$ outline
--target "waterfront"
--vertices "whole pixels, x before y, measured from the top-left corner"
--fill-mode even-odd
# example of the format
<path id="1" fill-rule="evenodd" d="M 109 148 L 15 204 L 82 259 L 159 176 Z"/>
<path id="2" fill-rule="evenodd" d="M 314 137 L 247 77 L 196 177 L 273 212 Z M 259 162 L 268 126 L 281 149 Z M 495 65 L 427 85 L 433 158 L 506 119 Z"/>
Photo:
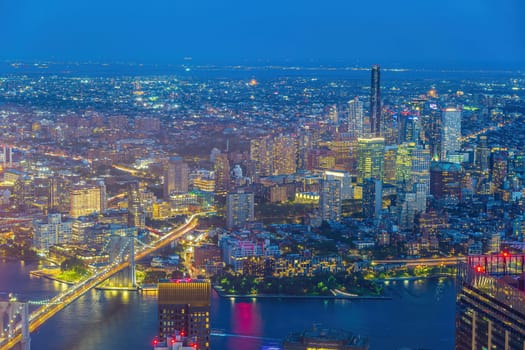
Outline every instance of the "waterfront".
<path id="1" fill-rule="evenodd" d="M 267 345 L 275 344 L 289 332 L 302 330 L 316 322 L 329 326 L 352 330 L 370 339 L 371 349 L 399 349 L 404 348 L 453 349 L 454 339 L 454 284 L 452 279 L 441 279 L 389 282 L 386 286 L 387 293 L 392 296 L 392 300 L 365 300 L 359 301 L 337 300 L 271 299 L 236 299 L 220 298 L 215 294 L 212 300 L 211 322 L 214 333 L 211 344 L 213 350 L 258 350 Z M 32 335 L 32 348 L 38 350 L 145 349 L 150 349 L 150 342 L 156 332 L 156 296 L 152 294 L 141 294 L 133 292 L 100 291 L 92 290 L 53 318 Z M 28 271 L 36 267 L 12 262 L 0 263 L 0 292 L 17 292 L 20 296 L 36 300 L 45 299 L 68 287 L 57 282 L 29 276 Z"/>

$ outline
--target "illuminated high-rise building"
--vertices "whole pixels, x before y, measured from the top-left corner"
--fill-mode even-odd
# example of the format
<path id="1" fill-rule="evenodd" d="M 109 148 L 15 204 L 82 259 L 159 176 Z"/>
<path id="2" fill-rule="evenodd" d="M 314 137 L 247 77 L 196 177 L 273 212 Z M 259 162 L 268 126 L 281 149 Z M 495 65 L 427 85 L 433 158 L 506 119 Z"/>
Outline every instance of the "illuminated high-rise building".
<path id="1" fill-rule="evenodd" d="M 200 350 L 210 350 L 210 314 L 211 292 L 211 284 L 209 280 L 199 279 L 181 279 L 179 280 L 162 281 L 158 283 L 158 306 L 159 338 L 162 342 L 168 338 L 179 334 L 191 339 L 193 344 Z"/>
<path id="2" fill-rule="evenodd" d="M 409 143 L 404 143 L 398 146 L 398 149 L 396 157 L 396 182 L 399 187 L 406 191 L 411 190 L 412 186 L 411 180 L 412 180 L 411 172 L 412 168 L 412 153 L 415 147 L 415 143 L 411 142 Z"/>
<path id="3" fill-rule="evenodd" d="M 423 148 L 419 146 L 412 150 L 412 159 L 411 178 L 411 182 L 412 186 L 418 185 L 421 190 L 424 186 L 425 195 L 430 195 L 430 161 L 431 163 L 430 148 Z"/>
<path id="4" fill-rule="evenodd" d="M 68 188 L 70 184 L 68 180 L 64 178 L 56 176 L 52 176 L 49 178 L 48 191 L 48 195 L 47 208 L 48 212 L 55 212 L 68 213 L 70 208 L 69 201 L 69 190 Z"/>
<path id="5" fill-rule="evenodd" d="M 57 209 L 60 203 L 59 196 L 59 178 L 54 176 L 51 176 L 49 180 L 48 204 L 47 208 L 49 209 L 47 210 L 53 210 Z"/>
<path id="6" fill-rule="evenodd" d="M 406 113 L 402 113 L 399 117 L 399 135 L 398 133 L 400 143 L 407 142 L 418 142 L 419 136 L 419 123 L 417 117 Z"/>
<path id="7" fill-rule="evenodd" d="M 432 162 L 430 168 L 430 194 L 432 195 L 437 199 L 448 199 L 458 202 L 461 198 L 461 181 L 463 170 L 460 164 L 449 162 Z"/>
<path id="8" fill-rule="evenodd" d="M 382 135 L 381 130 L 381 115 L 382 117 L 381 109 L 380 86 L 380 65 L 373 65 L 371 72 L 371 84 L 370 107 L 370 115 L 371 135 L 376 137 L 380 137 Z"/>
<path id="9" fill-rule="evenodd" d="M 142 205 L 141 200 L 140 185 L 136 182 L 134 182 L 129 185 L 128 190 L 128 216 L 127 221 L 128 227 L 145 228 L 145 211 Z"/>
<path id="10" fill-rule="evenodd" d="M 341 199 L 344 200 L 352 199 L 353 197 L 351 179 L 350 173 L 343 171 L 328 170 L 323 173 L 324 179 L 330 180 L 335 179 L 340 181 L 341 187 Z"/>
<path id="11" fill-rule="evenodd" d="M 283 175 L 294 174 L 296 171 L 296 146 L 294 138 L 290 136 L 285 136 L 281 135 L 272 139 L 272 175 Z"/>
<path id="12" fill-rule="evenodd" d="M 226 199 L 226 225 L 228 229 L 230 229 L 243 226 L 246 223 L 254 220 L 254 194 L 250 192 L 244 192 L 243 190 L 239 190 L 236 192 L 228 193 Z"/>
<path id="13" fill-rule="evenodd" d="M 258 139 L 254 139 L 250 141 L 250 159 L 255 162 L 256 172 L 257 176 L 268 176 L 272 175 L 272 154 L 273 156 L 272 148 L 272 144 L 270 136 L 266 136 Z"/>
<path id="14" fill-rule="evenodd" d="M 230 179 L 230 166 L 228 156 L 225 152 L 220 154 L 216 155 L 214 164 L 215 178 L 215 186 L 216 190 L 221 191 L 226 191 L 229 189 Z"/>
<path id="15" fill-rule="evenodd" d="M 364 115 L 363 110 L 363 102 L 358 99 L 358 97 L 356 97 L 348 102 L 348 120 L 349 130 L 353 135 L 355 137 L 363 137 L 363 119 Z"/>
<path id="16" fill-rule="evenodd" d="M 14 181 L 13 192 L 14 203 L 19 209 L 23 209 L 31 207 L 35 200 L 35 184 L 32 178 L 25 174 L 23 174 Z"/>
<path id="17" fill-rule="evenodd" d="M 489 169 L 490 149 L 488 145 L 488 140 L 486 135 L 480 135 L 478 138 L 478 144 L 476 148 L 476 164 L 481 171 L 486 173 Z"/>
<path id="18" fill-rule="evenodd" d="M 105 207 L 105 189 L 98 185 L 77 185 L 72 188 L 70 192 L 70 216 L 74 218 L 90 215 L 94 213 L 101 213 Z"/>
<path id="19" fill-rule="evenodd" d="M 328 106 L 328 114 L 327 116 L 331 123 L 337 124 L 339 119 L 339 116 L 336 103 L 332 105 Z"/>
<path id="20" fill-rule="evenodd" d="M 525 258 L 524 254 L 512 254 L 505 251 L 496 254 L 468 256 L 466 263 L 459 263 L 457 270 L 456 321 L 455 350 L 490 349 L 512 350 L 525 348 L 525 281 L 523 273 L 523 262 Z"/>
<path id="21" fill-rule="evenodd" d="M 341 191 L 341 181 L 332 177 L 331 179 L 322 179 L 320 182 L 320 199 L 319 204 L 321 215 L 322 221 L 340 221 L 341 219 L 342 206 Z"/>
<path id="22" fill-rule="evenodd" d="M 171 157 L 167 163 L 165 167 L 164 178 L 164 198 L 169 200 L 169 195 L 173 193 L 184 193 L 188 192 L 189 186 L 189 169 L 188 164 L 183 161 L 182 157 Z"/>
<path id="23" fill-rule="evenodd" d="M 363 216 L 366 218 L 379 218 L 381 213 L 382 205 L 382 184 L 380 180 L 372 178 L 366 178 L 363 182 L 362 189 L 362 202 Z"/>
<path id="24" fill-rule="evenodd" d="M 383 181 L 384 173 L 384 164 L 385 142 L 384 138 L 376 137 L 378 138 L 364 139 L 358 139 L 357 159 L 358 163 L 358 176 L 357 180 L 358 184 L 362 184 L 364 179 L 369 178 L 374 178 Z"/>
<path id="25" fill-rule="evenodd" d="M 100 192 L 100 212 L 103 213 L 107 208 L 107 197 L 106 188 L 105 184 L 103 180 L 100 180 L 96 182 L 96 186 L 99 188 Z"/>
<path id="26" fill-rule="evenodd" d="M 508 152 L 503 150 L 498 150 L 491 153 L 490 162 L 491 191 L 493 193 L 498 192 L 501 188 L 505 179 L 508 174 Z"/>
<path id="27" fill-rule="evenodd" d="M 250 145 L 250 159 L 255 162 L 257 176 L 284 175 L 296 173 L 297 155 L 296 139 L 291 136 L 286 135 L 273 136 L 268 136 L 258 139 L 251 140 Z"/>
<path id="28" fill-rule="evenodd" d="M 441 160 L 446 161 L 448 156 L 456 152 L 460 151 L 461 147 L 461 111 L 455 108 L 447 108 L 442 111 L 441 136 Z"/>
<path id="29" fill-rule="evenodd" d="M 48 252 L 50 247 L 56 244 L 63 243 L 69 243 L 72 239 L 72 221 L 63 221 L 60 213 L 52 213 L 54 214 L 49 214 L 46 221 L 40 220 L 33 220 L 33 227 L 34 231 L 33 238 L 33 245 L 36 250 L 43 253 Z"/>
<path id="30" fill-rule="evenodd" d="M 384 162 L 384 171 L 383 182 L 389 184 L 396 185 L 396 165 L 398 146 L 396 145 L 385 145 Z"/>

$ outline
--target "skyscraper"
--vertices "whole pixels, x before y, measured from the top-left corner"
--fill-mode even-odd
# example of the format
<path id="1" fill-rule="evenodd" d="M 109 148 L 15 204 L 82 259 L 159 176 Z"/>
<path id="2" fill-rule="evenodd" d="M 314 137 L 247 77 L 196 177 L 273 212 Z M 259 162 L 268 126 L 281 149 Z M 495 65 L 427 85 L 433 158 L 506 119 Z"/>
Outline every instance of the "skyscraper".
<path id="1" fill-rule="evenodd" d="M 370 107 L 370 115 L 371 135 L 377 137 L 381 137 L 381 111 L 380 88 L 380 65 L 373 65 L 371 75 L 371 84 Z"/>
<path id="2" fill-rule="evenodd" d="M 353 134 L 354 137 L 363 137 L 363 102 L 358 99 L 358 97 L 356 97 L 348 102 L 348 119 L 349 129 Z"/>
<path id="3" fill-rule="evenodd" d="M 104 210 L 105 204 L 105 186 L 97 185 L 76 185 L 70 192 L 70 217 L 77 218 L 81 216 L 86 216 L 95 213 L 100 213 Z"/>
<path id="4" fill-rule="evenodd" d="M 189 169 L 188 164 L 183 161 L 182 157 L 171 157 L 165 167 L 164 180 L 164 198 L 168 199 L 171 192 L 184 193 L 188 192 L 189 186 Z"/>
<path id="5" fill-rule="evenodd" d="M 330 179 L 325 179 L 321 180 L 320 185 L 320 200 L 319 204 L 321 213 L 322 220 L 331 221 L 340 221 L 341 219 L 342 206 L 341 191 L 341 180 L 332 178 Z"/>
<path id="6" fill-rule="evenodd" d="M 220 154 L 216 155 L 214 164 L 215 178 L 215 186 L 216 190 L 221 191 L 227 191 L 229 187 L 230 183 L 230 166 L 228 156 L 225 152 Z"/>
<path id="7" fill-rule="evenodd" d="M 455 350 L 492 349 L 512 350 L 525 348 L 525 298 L 523 268 L 522 262 L 525 257 L 523 254 L 510 254 L 504 251 L 494 255 L 469 256 L 466 263 L 460 263 L 457 270 L 456 325 Z"/>
<path id="8" fill-rule="evenodd" d="M 368 179 L 364 179 L 363 186 L 362 204 L 363 214 L 364 218 L 377 218 L 380 216 L 382 207 L 382 184 L 380 180 L 371 178 L 366 178 Z"/>
<path id="9" fill-rule="evenodd" d="M 293 137 L 285 135 L 281 135 L 274 138 L 272 148 L 272 174 L 275 175 L 292 174 L 296 172 L 296 147 L 295 140 Z"/>
<path id="10" fill-rule="evenodd" d="M 55 213 L 53 214 L 48 214 L 47 221 L 41 220 L 34 220 L 33 223 L 34 232 L 33 239 L 33 247 L 40 252 L 48 252 L 50 247 L 56 244 L 63 243 L 69 243 L 72 238 L 72 221 L 62 221 L 61 214 Z"/>
<path id="11" fill-rule="evenodd" d="M 430 194 L 432 195 L 437 199 L 447 199 L 455 201 L 459 201 L 461 198 L 461 179 L 463 170 L 460 164 L 448 162 L 432 162 L 430 166 Z"/>
<path id="12" fill-rule="evenodd" d="M 425 190 L 425 194 L 430 194 L 430 162 L 431 160 L 430 149 L 417 146 L 412 152 L 412 158 L 411 181 L 412 185 L 420 185 L 424 186 Z"/>
<path id="13" fill-rule="evenodd" d="M 250 160 L 255 161 L 256 171 L 258 176 L 282 175 L 295 173 L 296 169 L 297 148 L 295 138 L 289 135 L 280 135 L 278 136 L 268 136 L 258 139 L 251 140 L 250 145 Z"/>
<path id="14" fill-rule="evenodd" d="M 210 313 L 211 285 L 209 280 L 199 279 L 182 279 L 178 280 L 163 281 L 158 283 L 158 307 L 159 337 L 161 341 L 176 334 L 182 334 L 192 340 L 199 350 L 208 350 L 210 347 Z"/>
<path id="15" fill-rule="evenodd" d="M 127 222 L 129 227 L 144 228 L 145 224 L 145 212 L 141 202 L 140 193 L 140 185 L 136 182 L 134 182 L 129 185 L 128 190 L 128 215 Z"/>
<path id="16" fill-rule="evenodd" d="M 254 220 L 254 194 L 250 192 L 244 192 L 243 190 L 239 190 L 236 192 L 228 193 L 226 199 L 226 225 L 228 229 L 243 226 L 247 222 Z"/>
<path id="17" fill-rule="evenodd" d="M 385 142 L 384 138 L 378 138 L 364 139 L 358 139 L 357 160 L 358 158 L 358 174 L 357 183 L 362 184 L 364 179 L 369 178 L 374 178 L 383 181 L 384 171 L 384 164 Z"/>
<path id="18" fill-rule="evenodd" d="M 478 144 L 476 148 L 476 164 L 482 172 L 488 172 L 489 168 L 490 150 L 489 146 L 488 145 L 488 140 L 486 135 L 480 135 L 478 138 Z"/>
<path id="19" fill-rule="evenodd" d="M 442 118 L 441 141 L 441 160 L 444 161 L 448 160 L 448 156 L 453 153 L 459 151 L 461 148 L 460 137 L 461 139 L 461 111 L 455 108 L 447 108 L 442 111 Z"/>

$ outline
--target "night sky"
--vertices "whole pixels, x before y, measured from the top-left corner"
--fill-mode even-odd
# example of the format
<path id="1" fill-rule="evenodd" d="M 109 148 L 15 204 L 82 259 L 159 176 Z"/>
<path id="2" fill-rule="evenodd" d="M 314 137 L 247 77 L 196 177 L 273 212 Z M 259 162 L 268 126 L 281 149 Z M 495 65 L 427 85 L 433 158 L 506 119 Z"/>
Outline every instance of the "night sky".
<path id="1" fill-rule="evenodd" d="M 316 0 L 150 0 L 146 1 L 126 0 L 0 0 L 0 60 L 102 61 L 106 62 L 179 63 L 185 57 L 192 57 L 195 63 L 218 64 L 298 64 L 367 65 L 377 62 L 385 66 L 476 68 L 525 68 L 525 19 L 525 2 L 521 0 L 444 0 L 440 1 L 412 0 Z"/>

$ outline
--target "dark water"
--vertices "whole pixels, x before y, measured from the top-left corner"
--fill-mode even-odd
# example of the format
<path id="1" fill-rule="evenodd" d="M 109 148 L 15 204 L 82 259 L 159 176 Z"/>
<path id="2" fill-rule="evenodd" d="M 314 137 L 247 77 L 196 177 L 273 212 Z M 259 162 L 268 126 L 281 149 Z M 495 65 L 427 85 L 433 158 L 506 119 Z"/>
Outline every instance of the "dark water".
<path id="1" fill-rule="evenodd" d="M 335 301 L 286 299 L 244 300 L 222 299 L 215 295 L 212 300 L 212 327 L 218 335 L 212 335 L 212 350 L 258 350 L 276 343 L 291 331 L 299 331 L 317 321 L 327 326 L 351 330 L 369 338 L 372 349 L 388 349 L 417 348 L 446 350 L 454 347 L 454 282 L 450 279 L 433 279 L 426 281 L 411 281 L 391 283 L 386 287 L 393 300 L 359 301 Z M 129 292 L 97 291 L 93 290 L 58 314 L 32 335 L 31 349 L 42 350 L 71 350 L 116 349 L 136 350 L 151 349 L 150 343 L 156 333 L 156 296 Z M 29 277 L 27 272 L 36 267 L 13 263 L 0 263 L 0 292 L 17 292 L 22 297 L 37 300 L 52 296 L 65 287 L 53 281 Z"/>

